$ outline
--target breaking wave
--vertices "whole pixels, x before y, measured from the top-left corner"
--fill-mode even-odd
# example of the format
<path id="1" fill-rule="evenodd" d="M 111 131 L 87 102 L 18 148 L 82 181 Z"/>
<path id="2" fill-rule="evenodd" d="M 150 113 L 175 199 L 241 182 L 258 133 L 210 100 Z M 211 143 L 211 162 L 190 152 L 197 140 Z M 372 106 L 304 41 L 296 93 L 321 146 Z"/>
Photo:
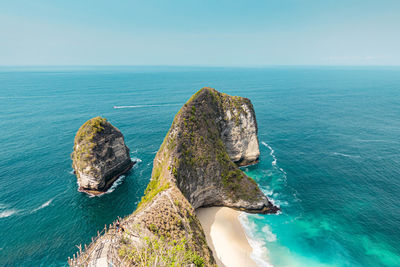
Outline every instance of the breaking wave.
<path id="1" fill-rule="evenodd" d="M 113 192 L 123 181 L 126 177 L 125 175 L 121 175 L 112 185 L 105 193 L 105 194 L 109 194 Z M 99 196 L 101 196 L 100 194 Z"/>
<path id="2" fill-rule="evenodd" d="M 246 237 L 249 243 L 253 250 L 250 256 L 258 266 L 272 267 L 273 265 L 268 261 L 269 259 L 269 253 L 266 247 L 266 245 L 264 241 L 254 237 L 252 233 L 256 232 L 256 226 L 254 222 L 249 221 L 247 216 L 245 213 L 241 212 L 239 216 L 239 220 L 246 233 Z M 270 239 L 274 241 L 276 241 L 276 237 L 271 231 L 270 233 Z M 268 226 L 263 227 L 263 231 L 264 233 L 264 228 Z M 275 240 L 273 240 L 273 237 L 275 237 Z"/>

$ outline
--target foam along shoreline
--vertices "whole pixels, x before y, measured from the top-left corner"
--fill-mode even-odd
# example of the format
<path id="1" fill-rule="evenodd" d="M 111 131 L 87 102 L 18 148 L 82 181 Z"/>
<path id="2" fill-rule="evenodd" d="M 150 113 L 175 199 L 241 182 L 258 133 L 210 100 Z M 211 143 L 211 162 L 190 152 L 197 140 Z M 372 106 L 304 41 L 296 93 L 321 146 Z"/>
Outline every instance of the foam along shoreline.
<path id="1" fill-rule="evenodd" d="M 205 233 L 207 242 L 212 251 L 217 263 L 219 267 L 257 267 L 256 263 L 251 258 L 252 248 L 248 242 L 245 232 L 239 221 L 240 212 L 231 208 L 223 207 L 212 207 L 208 208 L 200 208 L 196 210 L 197 217 L 198 217 Z"/>

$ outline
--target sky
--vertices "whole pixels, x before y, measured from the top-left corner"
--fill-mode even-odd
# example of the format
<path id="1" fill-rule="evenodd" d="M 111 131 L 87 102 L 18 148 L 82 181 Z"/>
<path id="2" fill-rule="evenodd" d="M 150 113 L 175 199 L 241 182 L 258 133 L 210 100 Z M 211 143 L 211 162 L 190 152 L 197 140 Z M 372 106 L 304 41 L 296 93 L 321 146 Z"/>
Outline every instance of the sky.
<path id="1" fill-rule="evenodd" d="M 141 0 L 71 0 L 65 1 L 43 0 L 0 0 L 0 65 L 6 66 L 17 65 L 140 65 L 239 66 L 296 65 L 400 65 L 400 0 Z"/>

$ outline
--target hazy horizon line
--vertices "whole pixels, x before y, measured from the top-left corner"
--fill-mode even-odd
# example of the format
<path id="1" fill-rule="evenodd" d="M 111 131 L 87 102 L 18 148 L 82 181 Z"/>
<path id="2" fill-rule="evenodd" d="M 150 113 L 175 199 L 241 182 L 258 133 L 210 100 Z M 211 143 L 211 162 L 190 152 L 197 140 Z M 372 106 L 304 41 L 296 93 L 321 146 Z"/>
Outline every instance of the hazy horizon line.
<path id="1" fill-rule="evenodd" d="M 61 65 L 49 64 L 51 65 L 41 64 L 30 65 L 0 65 L 0 68 L 13 67 L 17 68 L 22 67 L 196 67 L 219 68 L 254 68 L 277 67 L 400 67 L 400 64 L 373 64 L 369 65 L 361 64 L 363 65 L 351 64 L 276 64 L 254 65 L 200 65 L 202 64 L 197 65 L 175 64 L 177 65 L 169 64 L 152 65 L 140 64 L 111 64 L 107 65 L 93 64 L 59 64 Z"/>

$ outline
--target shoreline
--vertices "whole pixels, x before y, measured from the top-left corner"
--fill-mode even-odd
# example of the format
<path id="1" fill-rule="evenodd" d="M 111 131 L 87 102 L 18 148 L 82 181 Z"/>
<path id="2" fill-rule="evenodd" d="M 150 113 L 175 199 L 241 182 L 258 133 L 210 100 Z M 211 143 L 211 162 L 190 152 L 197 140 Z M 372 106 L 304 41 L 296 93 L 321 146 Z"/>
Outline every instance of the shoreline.
<path id="1" fill-rule="evenodd" d="M 211 207 L 207 208 L 200 208 L 195 211 L 205 233 L 207 242 L 219 267 L 240 267 L 244 266 L 249 267 L 257 267 L 257 265 L 251 257 L 253 250 L 248 241 L 245 231 L 240 222 L 239 219 L 240 212 L 231 208 L 223 207 Z"/>

